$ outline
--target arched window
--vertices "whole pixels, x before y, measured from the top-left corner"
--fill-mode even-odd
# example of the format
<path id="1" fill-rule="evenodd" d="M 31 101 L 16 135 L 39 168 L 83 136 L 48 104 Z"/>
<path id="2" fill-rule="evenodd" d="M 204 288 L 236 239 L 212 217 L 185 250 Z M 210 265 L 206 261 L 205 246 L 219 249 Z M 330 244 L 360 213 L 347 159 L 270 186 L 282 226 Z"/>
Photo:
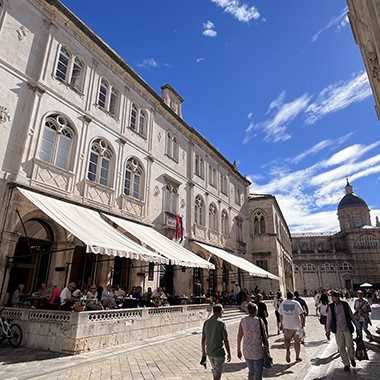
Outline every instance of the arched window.
<path id="1" fill-rule="evenodd" d="M 254 212 L 253 217 L 253 231 L 255 236 L 261 235 L 265 233 L 266 229 L 265 223 L 265 219 L 263 211 L 259 210 L 258 210 Z"/>
<path id="2" fill-rule="evenodd" d="M 177 215 L 178 207 L 178 196 L 179 198 L 178 191 L 178 186 L 170 183 L 169 183 L 165 186 L 164 191 L 164 211 L 168 212 L 174 215 Z"/>
<path id="3" fill-rule="evenodd" d="M 200 195 L 197 195 L 195 199 L 195 224 L 196 224 L 200 226 L 205 226 L 205 205 L 203 199 Z"/>
<path id="4" fill-rule="evenodd" d="M 146 136 L 147 126 L 147 115 L 145 111 L 143 110 L 140 111 L 139 122 L 139 134 L 143 136 Z"/>
<path id="5" fill-rule="evenodd" d="M 92 144 L 90 154 L 89 164 L 87 177 L 90 181 L 99 183 L 105 186 L 109 186 L 111 179 L 111 167 L 113 154 L 110 146 L 105 140 L 101 139 L 96 139 Z"/>
<path id="6" fill-rule="evenodd" d="M 218 231 L 218 223 L 217 208 L 215 204 L 213 203 L 211 203 L 209 207 L 209 229 L 212 231 Z"/>
<path id="7" fill-rule="evenodd" d="M 244 242 L 243 235 L 243 222 L 242 218 L 238 217 L 235 217 L 236 233 L 236 240 L 239 242 Z"/>
<path id="8" fill-rule="evenodd" d="M 130 127 L 133 131 L 137 132 L 137 124 L 138 114 L 138 110 L 135 104 L 132 104 L 131 108 L 130 119 Z"/>
<path id="9" fill-rule="evenodd" d="M 143 168 L 140 162 L 135 158 L 130 158 L 127 162 L 126 169 L 124 187 L 124 194 L 132 197 L 136 199 L 143 200 L 144 192 L 144 173 Z"/>
<path id="10" fill-rule="evenodd" d="M 229 223 L 228 214 L 226 210 L 225 209 L 222 211 L 221 218 L 221 231 L 224 236 L 228 236 L 229 234 Z"/>
<path id="11" fill-rule="evenodd" d="M 44 161 L 49 162 L 54 165 L 63 169 L 68 169 L 69 167 L 74 135 L 74 132 L 67 119 L 63 115 L 55 114 L 46 118 L 43 128 L 39 151 L 39 158 Z"/>
<path id="12" fill-rule="evenodd" d="M 85 67 L 84 63 L 80 58 L 75 56 L 65 47 L 61 46 L 59 51 L 58 60 L 55 73 L 55 78 L 67 84 L 74 89 L 80 92 L 83 90 L 84 75 Z"/>

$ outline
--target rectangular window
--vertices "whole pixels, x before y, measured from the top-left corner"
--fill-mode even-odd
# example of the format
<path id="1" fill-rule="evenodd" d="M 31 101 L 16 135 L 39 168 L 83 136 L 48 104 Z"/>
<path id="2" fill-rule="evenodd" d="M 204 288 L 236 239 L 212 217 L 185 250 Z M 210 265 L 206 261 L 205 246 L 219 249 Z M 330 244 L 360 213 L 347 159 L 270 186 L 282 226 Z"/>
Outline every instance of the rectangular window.
<path id="1" fill-rule="evenodd" d="M 108 180 L 109 168 L 110 163 L 108 159 L 104 158 L 102 158 L 101 164 L 100 179 L 99 183 L 105 186 L 109 185 L 108 184 Z"/>
<path id="2" fill-rule="evenodd" d="M 97 166 L 98 160 L 98 156 L 96 153 L 92 152 L 91 151 L 90 158 L 89 166 L 87 178 L 91 181 L 96 181 Z"/>
<path id="3" fill-rule="evenodd" d="M 60 53 L 57 66 L 56 73 L 55 75 L 57 79 L 64 81 L 65 81 L 67 76 L 69 63 L 70 61 L 70 55 L 68 51 L 63 47 L 61 47 Z"/>
<path id="4" fill-rule="evenodd" d="M 78 90 L 81 90 L 82 84 L 81 82 L 82 78 L 82 74 L 83 66 L 81 62 L 78 58 L 75 58 L 74 61 L 73 65 L 71 78 L 70 83 L 71 86 Z"/>
<path id="5" fill-rule="evenodd" d="M 117 114 L 119 94 L 118 93 L 115 89 L 112 88 L 110 96 L 109 111 L 109 112 L 112 116 L 116 117 Z"/>
<path id="6" fill-rule="evenodd" d="M 256 263 L 256 265 L 265 270 L 268 270 L 268 261 L 266 260 L 257 260 Z"/>
<path id="7" fill-rule="evenodd" d="M 108 92 L 108 88 L 104 82 L 102 81 L 100 86 L 98 100 L 98 104 L 101 108 L 106 109 L 107 96 Z"/>
<path id="8" fill-rule="evenodd" d="M 234 185 L 235 199 L 235 203 L 239 205 L 240 207 L 241 203 L 241 190 L 239 186 L 238 185 Z"/>
<path id="9" fill-rule="evenodd" d="M 130 124 L 130 128 L 135 131 L 137 130 L 137 113 L 138 113 L 137 109 L 133 104 L 131 109 Z"/>
<path id="10" fill-rule="evenodd" d="M 195 174 L 199 176 L 200 176 L 199 161 L 199 156 L 197 155 L 195 155 Z"/>

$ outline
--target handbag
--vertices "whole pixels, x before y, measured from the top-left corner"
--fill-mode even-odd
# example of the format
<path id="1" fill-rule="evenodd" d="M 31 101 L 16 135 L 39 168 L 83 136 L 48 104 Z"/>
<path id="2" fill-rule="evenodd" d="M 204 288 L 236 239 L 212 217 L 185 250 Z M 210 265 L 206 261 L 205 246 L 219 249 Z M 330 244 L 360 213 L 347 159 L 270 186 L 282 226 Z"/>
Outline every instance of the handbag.
<path id="1" fill-rule="evenodd" d="M 260 328 L 261 334 L 262 343 L 264 348 L 263 367 L 268 369 L 269 367 L 270 369 L 273 365 L 273 360 L 271 356 L 270 357 L 269 346 L 267 339 L 264 338 L 264 331 L 263 324 L 262 320 L 259 319 Z"/>
<path id="2" fill-rule="evenodd" d="M 326 325 L 327 321 L 327 316 L 323 315 L 321 315 L 319 319 L 320 324 L 322 325 Z"/>

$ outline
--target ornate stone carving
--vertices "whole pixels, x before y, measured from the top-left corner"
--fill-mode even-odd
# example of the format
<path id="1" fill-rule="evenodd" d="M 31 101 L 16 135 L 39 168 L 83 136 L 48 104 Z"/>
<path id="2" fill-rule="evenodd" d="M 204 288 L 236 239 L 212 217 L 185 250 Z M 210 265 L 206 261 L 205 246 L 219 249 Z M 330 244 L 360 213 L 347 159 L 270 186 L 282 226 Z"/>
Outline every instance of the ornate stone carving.
<path id="1" fill-rule="evenodd" d="M 8 110 L 5 106 L 0 106 L 0 124 L 2 124 L 10 121 L 11 119 L 10 114 Z"/>
<path id="2" fill-rule="evenodd" d="M 378 57 L 375 51 L 368 51 L 367 54 L 367 58 L 370 71 L 370 73 L 375 80 L 380 81 L 379 64 L 379 62 Z"/>
<path id="3" fill-rule="evenodd" d="M 183 209 L 185 206 L 185 200 L 183 199 L 181 199 L 180 204 L 181 209 Z"/>
<path id="4" fill-rule="evenodd" d="M 15 31 L 17 32 L 17 36 L 19 40 L 20 41 L 21 41 L 28 35 L 29 31 L 25 26 L 21 26 Z"/>

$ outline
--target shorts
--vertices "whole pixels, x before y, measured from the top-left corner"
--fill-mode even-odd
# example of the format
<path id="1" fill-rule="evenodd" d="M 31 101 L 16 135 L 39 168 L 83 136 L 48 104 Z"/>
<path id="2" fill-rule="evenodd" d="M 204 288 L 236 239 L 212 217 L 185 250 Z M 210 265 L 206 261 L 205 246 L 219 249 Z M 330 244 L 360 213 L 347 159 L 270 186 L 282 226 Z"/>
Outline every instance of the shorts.
<path id="1" fill-rule="evenodd" d="M 290 346 L 292 340 L 294 339 L 294 342 L 299 344 L 301 341 L 300 337 L 296 334 L 298 330 L 283 329 L 284 334 L 285 346 Z"/>
<path id="2" fill-rule="evenodd" d="M 210 362 L 213 374 L 216 375 L 221 375 L 223 372 L 225 360 L 225 357 L 216 357 L 208 356 L 208 358 Z"/>
<path id="3" fill-rule="evenodd" d="M 248 365 L 249 376 L 255 378 L 255 380 L 262 380 L 263 369 L 264 359 L 254 360 L 252 360 L 246 359 L 247 367 Z"/>

